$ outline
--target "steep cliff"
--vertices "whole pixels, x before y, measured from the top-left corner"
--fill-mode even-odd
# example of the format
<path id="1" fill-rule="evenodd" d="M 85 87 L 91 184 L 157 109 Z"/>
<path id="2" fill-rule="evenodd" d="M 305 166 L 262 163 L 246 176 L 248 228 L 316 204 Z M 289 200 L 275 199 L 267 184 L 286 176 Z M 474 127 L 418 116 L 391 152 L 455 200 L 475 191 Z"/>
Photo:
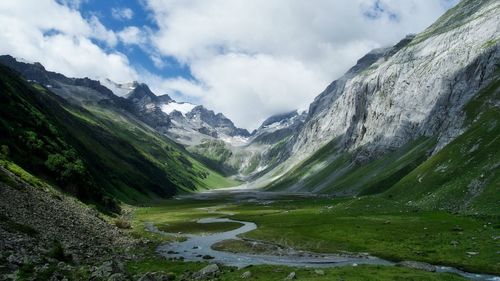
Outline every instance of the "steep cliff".
<path id="1" fill-rule="evenodd" d="M 355 195 L 367 192 L 376 193 L 388 188 L 431 156 L 436 154 L 469 128 L 463 108 L 477 95 L 480 89 L 493 82 L 500 62 L 500 2 L 487 0 L 477 1 L 465 0 L 450 10 L 422 33 L 407 37 L 393 47 L 374 50 L 362 58 L 342 77 L 332 83 L 315 100 L 310 106 L 307 118 L 299 133 L 289 142 L 287 148 L 290 158 L 266 177 L 274 180 L 270 188 L 334 193 L 341 195 Z M 382 184 L 374 188 L 374 183 Z"/>

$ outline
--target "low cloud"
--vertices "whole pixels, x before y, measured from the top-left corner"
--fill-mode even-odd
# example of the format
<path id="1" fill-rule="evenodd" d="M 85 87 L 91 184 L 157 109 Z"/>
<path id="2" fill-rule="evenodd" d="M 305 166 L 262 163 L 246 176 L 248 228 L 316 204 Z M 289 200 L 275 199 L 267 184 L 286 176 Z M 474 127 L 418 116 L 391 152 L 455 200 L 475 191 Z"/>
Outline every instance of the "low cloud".
<path id="1" fill-rule="evenodd" d="M 409 33 L 419 32 L 429 25 L 451 5 L 450 1 L 392 0 L 369 0 L 339 1 L 321 0 L 310 2 L 298 0 L 255 0 L 251 1 L 241 0 L 228 1 L 220 0 L 206 1 L 146 0 L 147 7 L 153 14 L 159 29 L 152 37 L 153 44 L 160 55 L 172 57 L 189 67 L 193 76 L 192 87 L 179 87 L 178 80 L 165 81 L 163 85 L 189 96 L 197 96 L 200 102 L 226 114 L 239 125 L 249 129 L 257 127 L 263 119 L 273 114 L 305 107 L 333 80 L 341 75 L 363 55 L 372 49 L 393 44 Z"/>

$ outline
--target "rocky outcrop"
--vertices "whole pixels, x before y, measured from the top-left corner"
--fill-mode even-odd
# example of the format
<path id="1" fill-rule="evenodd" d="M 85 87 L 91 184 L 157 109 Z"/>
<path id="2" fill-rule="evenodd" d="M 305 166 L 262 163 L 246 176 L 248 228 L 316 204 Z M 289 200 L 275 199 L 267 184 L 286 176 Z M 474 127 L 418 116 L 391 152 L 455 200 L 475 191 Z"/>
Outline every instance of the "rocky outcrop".
<path id="1" fill-rule="evenodd" d="M 310 106 L 306 122 L 287 147 L 290 151 L 291 158 L 285 166 L 292 167 L 291 163 L 297 163 L 305 159 L 332 140 L 337 139 L 337 150 L 339 154 L 344 152 L 355 153 L 357 162 L 366 162 L 398 148 L 422 136 L 437 138 L 437 144 L 434 153 L 463 132 L 463 106 L 477 93 L 479 89 L 488 83 L 499 65 L 500 59 L 500 48 L 498 39 L 500 34 L 499 20 L 500 2 L 487 0 L 477 1 L 465 0 L 449 11 L 434 24 L 420 34 L 407 37 L 393 47 L 374 50 L 363 57 L 342 77 L 330 84 L 315 100 Z"/>
<path id="2" fill-rule="evenodd" d="M 202 128 L 202 127 L 211 128 L 219 134 L 224 135 L 231 137 L 238 136 L 247 137 L 250 135 L 247 130 L 236 127 L 233 122 L 221 113 L 215 114 L 213 110 L 209 110 L 202 106 L 196 106 L 190 111 L 185 115 L 186 119 L 192 124 L 197 127 Z"/>
<path id="3" fill-rule="evenodd" d="M 283 140 L 297 133 L 305 122 L 307 116 L 307 112 L 303 112 L 299 113 L 297 110 L 285 113 L 274 115 L 265 120 L 259 128 L 252 133 L 251 143 L 273 144 Z"/>
<path id="4" fill-rule="evenodd" d="M 78 201 L 48 187 L 35 187 L 25 182 L 1 166 L 0 171 L 4 179 L 9 178 L 9 180 L 0 182 L 0 256 L 1 264 L 5 266 L 0 272 L 13 272 L 23 266 L 33 266 L 41 271 L 46 264 L 58 264 L 61 270 L 70 265 L 99 263 L 112 257 L 118 259 L 122 255 L 114 250 L 132 247 L 136 243 L 117 228 L 106 222 L 101 214 Z"/>

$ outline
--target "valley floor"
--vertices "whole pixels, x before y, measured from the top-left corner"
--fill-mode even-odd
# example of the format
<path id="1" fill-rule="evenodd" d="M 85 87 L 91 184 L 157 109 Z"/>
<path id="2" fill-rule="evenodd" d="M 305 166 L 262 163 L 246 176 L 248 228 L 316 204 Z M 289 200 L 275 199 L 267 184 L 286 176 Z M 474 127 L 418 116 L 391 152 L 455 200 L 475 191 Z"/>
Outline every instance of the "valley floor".
<path id="1" fill-rule="evenodd" d="M 223 217 L 256 223 L 257 229 L 241 235 L 242 240 L 229 240 L 215 245 L 216 249 L 238 253 L 276 254 L 277 249 L 288 249 L 309 251 L 317 253 L 336 253 L 350 256 L 365 253 L 395 262 L 404 261 L 416 261 L 456 267 L 465 271 L 489 273 L 495 275 L 500 275 L 500 256 L 498 251 L 500 222 L 499 217 L 477 217 L 439 212 L 423 211 L 377 197 L 367 197 L 346 199 L 294 194 L 243 192 L 234 191 L 205 193 L 164 202 L 156 206 L 133 209 L 131 233 L 138 238 L 146 239 L 146 247 L 138 250 L 143 258 L 128 263 L 127 268 L 132 275 L 155 271 L 169 272 L 180 277 L 188 278 L 206 266 L 208 262 L 185 262 L 167 254 L 163 258 L 155 252 L 158 246 L 164 243 L 183 240 L 187 234 L 223 232 L 240 227 L 239 223 L 222 223 L 208 224 L 196 223 L 201 218 Z M 249 279 L 272 280 L 282 280 L 294 272 L 298 280 L 465 280 L 461 276 L 450 273 L 435 273 L 398 266 L 360 265 L 318 269 L 312 268 L 296 268 L 277 265 L 256 265 L 241 269 L 223 266 L 218 271 L 219 280 L 235 280 L 246 274 Z M 145 229 L 146 224 L 153 225 L 161 231 L 177 234 L 168 235 L 150 232 Z"/>

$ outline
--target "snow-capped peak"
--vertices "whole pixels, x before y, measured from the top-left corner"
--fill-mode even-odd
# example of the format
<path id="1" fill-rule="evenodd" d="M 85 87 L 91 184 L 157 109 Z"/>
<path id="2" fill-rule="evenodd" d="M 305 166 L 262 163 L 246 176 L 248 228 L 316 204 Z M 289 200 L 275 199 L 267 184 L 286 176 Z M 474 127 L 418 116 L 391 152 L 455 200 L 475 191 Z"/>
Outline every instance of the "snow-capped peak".
<path id="1" fill-rule="evenodd" d="M 135 89 L 138 83 L 134 81 L 135 82 L 121 83 L 123 84 L 117 83 L 107 78 L 103 78 L 105 79 L 99 79 L 100 83 L 104 86 L 106 87 L 110 90 L 117 96 L 123 97 L 128 95 L 129 93 Z"/>
<path id="2" fill-rule="evenodd" d="M 161 110 L 167 114 L 169 114 L 175 110 L 180 112 L 183 114 L 185 114 L 191 111 L 196 105 L 190 103 L 184 102 L 179 102 L 171 101 L 171 102 L 161 105 Z"/>

